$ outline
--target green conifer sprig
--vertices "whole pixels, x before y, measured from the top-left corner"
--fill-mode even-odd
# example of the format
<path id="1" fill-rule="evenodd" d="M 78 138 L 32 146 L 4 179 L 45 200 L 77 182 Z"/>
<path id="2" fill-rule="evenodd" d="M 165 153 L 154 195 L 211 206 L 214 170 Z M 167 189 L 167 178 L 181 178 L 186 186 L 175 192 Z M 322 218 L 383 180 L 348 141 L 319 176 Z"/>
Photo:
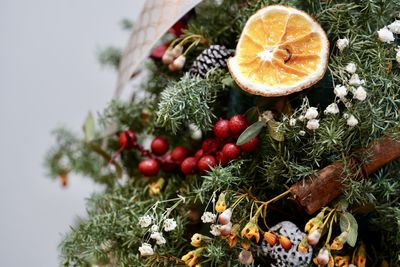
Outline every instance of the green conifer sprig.
<path id="1" fill-rule="evenodd" d="M 198 77 L 190 77 L 189 74 L 185 74 L 179 81 L 170 83 L 160 96 L 160 101 L 158 105 L 158 110 L 156 114 L 158 126 L 168 130 L 175 134 L 181 129 L 186 127 L 191 122 L 201 129 L 208 130 L 211 126 L 216 117 L 214 113 L 213 106 L 217 98 L 218 94 L 224 90 L 225 86 L 222 81 L 226 73 L 220 70 L 215 70 L 208 75 L 205 79 Z"/>

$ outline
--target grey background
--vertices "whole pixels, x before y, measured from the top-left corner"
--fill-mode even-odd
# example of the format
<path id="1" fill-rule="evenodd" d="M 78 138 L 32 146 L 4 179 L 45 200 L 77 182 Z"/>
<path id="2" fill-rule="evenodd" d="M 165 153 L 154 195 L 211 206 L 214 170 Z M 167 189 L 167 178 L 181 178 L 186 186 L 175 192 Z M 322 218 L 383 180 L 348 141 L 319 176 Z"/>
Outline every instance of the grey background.
<path id="1" fill-rule="evenodd" d="M 71 176 L 69 189 L 62 189 L 59 182 L 46 178 L 42 165 L 45 152 L 52 143 L 50 131 L 57 126 L 65 125 L 78 132 L 88 111 L 101 111 L 112 97 L 117 75 L 112 70 L 102 69 L 96 61 L 96 49 L 110 44 L 123 47 L 127 40 L 129 33 L 120 29 L 119 23 L 122 18 L 136 19 L 144 0 L 125 0 L 115 1 L 93 0 L 0 0 L 0 266 L 10 267 L 31 266 L 38 267 L 55 266 L 59 264 L 57 246 L 76 216 L 85 214 L 84 198 L 96 189 L 89 179 Z"/>

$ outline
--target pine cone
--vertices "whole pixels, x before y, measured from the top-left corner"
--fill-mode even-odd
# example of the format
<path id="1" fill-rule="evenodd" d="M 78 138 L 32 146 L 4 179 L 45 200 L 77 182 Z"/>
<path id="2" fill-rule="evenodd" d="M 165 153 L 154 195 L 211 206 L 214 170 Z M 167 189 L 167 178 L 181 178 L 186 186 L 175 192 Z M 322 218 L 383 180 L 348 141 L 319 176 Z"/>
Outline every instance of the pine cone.
<path id="1" fill-rule="evenodd" d="M 234 50 L 227 49 L 225 46 L 219 45 L 212 45 L 206 49 L 197 57 L 192 66 L 189 72 L 191 76 L 198 75 L 201 77 L 205 77 L 207 73 L 212 69 L 217 68 L 225 68 L 227 59 L 234 53 Z"/>

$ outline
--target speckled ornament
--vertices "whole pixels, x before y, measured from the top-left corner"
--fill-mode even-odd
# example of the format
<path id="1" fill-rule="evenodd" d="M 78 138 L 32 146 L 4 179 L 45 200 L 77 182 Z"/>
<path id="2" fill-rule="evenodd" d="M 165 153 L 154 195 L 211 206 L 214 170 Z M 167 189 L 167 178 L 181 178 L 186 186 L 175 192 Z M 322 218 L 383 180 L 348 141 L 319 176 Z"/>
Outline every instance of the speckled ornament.
<path id="1" fill-rule="evenodd" d="M 288 237 L 293 244 L 290 250 L 286 250 L 278 243 L 273 246 L 269 245 L 267 242 L 263 241 L 261 246 L 264 255 L 269 259 L 271 263 L 270 267 L 286 267 L 293 266 L 299 267 L 304 266 L 308 266 L 311 261 L 312 257 L 312 247 L 309 247 L 308 253 L 303 253 L 299 252 L 297 248 L 300 242 L 301 242 L 305 235 L 296 225 L 289 221 L 283 221 L 272 227 L 269 231 Z"/>

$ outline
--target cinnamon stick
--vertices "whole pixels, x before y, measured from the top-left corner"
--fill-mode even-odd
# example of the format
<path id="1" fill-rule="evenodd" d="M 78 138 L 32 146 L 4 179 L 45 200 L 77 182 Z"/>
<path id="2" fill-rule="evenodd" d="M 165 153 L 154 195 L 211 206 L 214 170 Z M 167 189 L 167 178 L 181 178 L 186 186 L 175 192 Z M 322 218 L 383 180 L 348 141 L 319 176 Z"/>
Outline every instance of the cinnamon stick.
<path id="1" fill-rule="evenodd" d="M 340 180 L 345 170 L 345 166 L 343 162 L 337 161 L 319 171 L 318 175 L 315 177 L 309 177 L 293 185 L 290 190 L 296 200 L 305 210 L 308 214 L 312 214 L 328 204 L 342 193 L 344 189 L 344 187 Z M 358 151 L 362 155 L 369 156 L 369 160 L 360 169 L 359 162 L 354 158 L 349 158 L 350 166 L 350 170 L 355 171 L 354 179 L 365 177 L 392 161 L 400 158 L 400 140 L 395 140 L 388 137 L 384 137 L 373 142 L 368 148 Z"/>

